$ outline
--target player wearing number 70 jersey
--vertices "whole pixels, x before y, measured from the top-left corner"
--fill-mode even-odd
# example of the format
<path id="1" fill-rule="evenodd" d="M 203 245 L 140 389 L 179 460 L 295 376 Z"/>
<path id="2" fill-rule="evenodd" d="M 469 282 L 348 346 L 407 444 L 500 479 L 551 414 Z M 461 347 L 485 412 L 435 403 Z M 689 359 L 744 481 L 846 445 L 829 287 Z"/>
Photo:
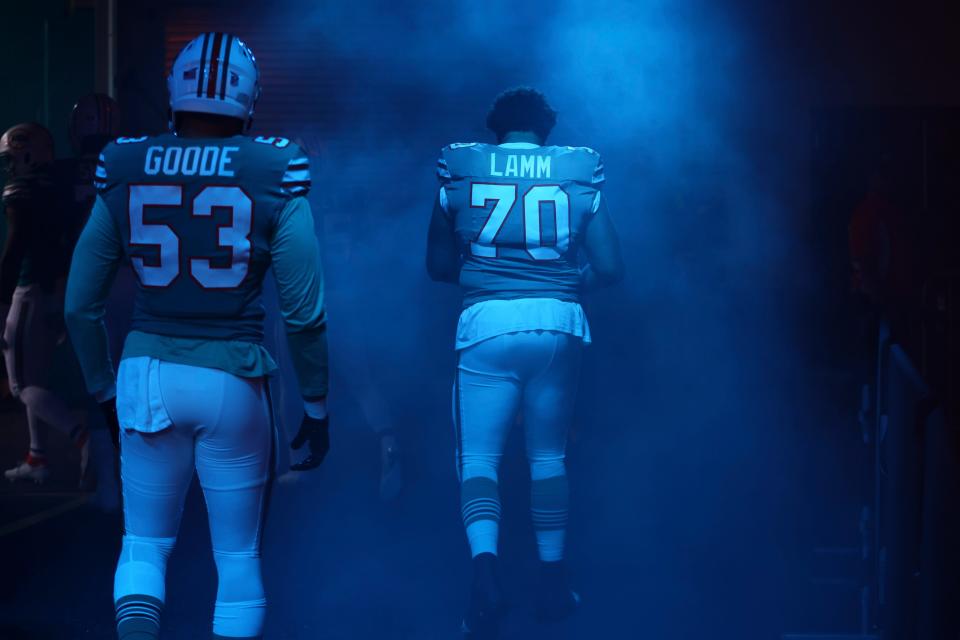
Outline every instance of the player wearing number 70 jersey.
<path id="1" fill-rule="evenodd" d="M 601 190 L 605 178 L 600 156 L 591 149 L 544 145 L 557 117 L 540 92 L 523 88 L 502 93 L 486 120 L 500 144 L 454 144 L 444 148 L 436 170 L 441 184 L 431 220 L 426 267 L 433 279 L 459 283 L 465 296 L 455 344 L 460 359 L 453 393 L 462 516 L 475 565 L 470 604 L 462 626 L 467 638 L 496 638 L 502 605 L 496 562 L 500 511 L 498 466 L 509 429 L 522 414 L 532 481 L 531 508 L 542 568 L 537 611 L 542 619 L 558 619 L 572 612 L 580 598 L 568 588 L 563 561 L 569 490 L 564 462 L 566 437 L 571 421 L 583 344 L 590 342 L 590 331 L 579 299 L 584 288 L 617 281 L 623 274 L 618 242 Z"/>
<path id="2" fill-rule="evenodd" d="M 260 90 L 258 70 L 251 50 L 230 34 L 207 33 L 189 43 L 175 61 L 168 81 L 174 134 L 117 140 L 104 150 L 97 172 L 98 197 L 75 251 L 67 288 L 66 316 L 90 390 L 110 409 L 115 394 L 120 431 L 125 530 L 113 588 L 119 637 L 143 640 L 158 637 L 166 564 L 176 539 L 184 497 L 196 469 L 205 497 L 219 582 L 213 624 L 214 638 L 261 638 L 265 604 L 260 568 L 260 542 L 272 468 L 273 432 L 265 380 L 277 367 L 262 345 L 264 312 L 261 297 L 263 279 L 272 264 L 291 351 L 305 403 L 305 418 L 294 445 L 310 442 L 311 455 L 295 469 L 317 467 L 327 451 L 327 353 L 322 271 L 312 213 L 305 197 L 311 184 L 308 163 L 298 146 L 283 138 L 245 137 Z M 137 275 L 135 310 L 115 383 L 103 321 L 104 303 L 118 265 L 127 260 Z"/>

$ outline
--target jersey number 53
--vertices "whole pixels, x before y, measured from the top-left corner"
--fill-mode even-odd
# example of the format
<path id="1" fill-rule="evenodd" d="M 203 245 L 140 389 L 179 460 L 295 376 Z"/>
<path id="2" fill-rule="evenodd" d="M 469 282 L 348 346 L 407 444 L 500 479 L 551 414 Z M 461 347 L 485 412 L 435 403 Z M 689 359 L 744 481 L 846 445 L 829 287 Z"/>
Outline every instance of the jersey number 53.
<path id="1" fill-rule="evenodd" d="M 212 217 L 214 209 L 221 208 L 230 210 L 230 224 L 217 227 L 217 247 L 230 249 L 231 257 L 229 267 L 213 267 L 208 257 L 187 257 L 186 265 L 191 278 L 204 289 L 228 289 L 238 287 L 247 275 L 250 260 L 253 201 L 239 186 L 206 186 L 190 202 L 190 216 L 195 217 Z M 133 184 L 129 187 L 129 203 L 130 245 L 134 247 L 150 247 L 158 250 L 159 259 L 149 264 L 144 257 L 132 256 L 132 265 L 144 287 L 168 287 L 181 273 L 181 239 L 170 225 L 159 223 L 149 223 L 144 220 L 144 209 L 158 207 L 183 207 L 183 187 L 179 185 L 163 185 Z"/>

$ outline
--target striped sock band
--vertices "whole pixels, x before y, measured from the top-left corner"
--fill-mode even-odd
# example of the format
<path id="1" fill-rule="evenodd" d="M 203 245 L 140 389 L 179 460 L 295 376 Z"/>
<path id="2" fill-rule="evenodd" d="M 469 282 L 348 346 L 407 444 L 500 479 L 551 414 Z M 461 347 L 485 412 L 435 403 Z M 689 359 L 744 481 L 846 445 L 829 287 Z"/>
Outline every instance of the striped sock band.
<path id="1" fill-rule="evenodd" d="M 472 477 L 461 482 L 461 513 L 473 556 L 483 553 L 497 554 L 497 545 L 501 507 L 497 482 L 489 477 Z"/>
<path id="2" fill-rule="evenodd" d="M 131 594 L 121 598 L 115 603 L 117 628 L 119 640 L 155 640 L 159 639 L 160 619 L 163 603 L 155 597 L 139 594 Z"/>
<path id="3" fill-rule="evenodd" d="M 475 477 L 463 481 L 461 485 L 461 512 L 464 524 L 468 526 L 480 520 L 488 520 L 499 521 L 501 516 L 501 506 L 497 482 L 492 479 L 484 477 Z"/>
<path id="4" fill-rule="evenodd" d="M 565 538 L 569 509 L 569 488 L 566 474 L 532 481 L 531 486 L 531 512 L 541 560 L 550 562 L 557 561 L 563 558 Z"/>
<path id="5" fill-rule="evenodd" d="M 26 464 L 33 466 L 39 466 L 47 464 L 46 456 L 44 451 L 40 449 L 31 448 L 26 458 Z"/>

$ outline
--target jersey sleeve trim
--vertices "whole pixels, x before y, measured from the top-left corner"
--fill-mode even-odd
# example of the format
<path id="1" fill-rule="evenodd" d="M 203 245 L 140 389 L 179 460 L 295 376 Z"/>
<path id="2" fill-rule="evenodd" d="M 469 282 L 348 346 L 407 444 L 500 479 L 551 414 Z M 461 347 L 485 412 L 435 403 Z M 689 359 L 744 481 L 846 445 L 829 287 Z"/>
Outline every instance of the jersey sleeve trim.
<path id="1" fill-rule="evenodd" d="M 107 183 L 107 175 L 105 158 L 103 152 L 99 156 L 95 173 L 94 184 L 95 188 L 99 191 L 105 190 Z"/>
<path id="2" fill-rule="evenodd" d="M 441 184 L 445 184 L 451 180 L 452 180 L 452 175 L 443 151 L 441 154 L 437 162 L 436 171 L 437 177 Z"/>
<path id="3" fill-rule="evenodd" d="M 441 184 L 445 184 L 452 181 L 453 177 L 448 160 L 448 152 L 478 146 L 478 143 L 453 143 L 442 148 L 436 167 L 436 171 L 437 177 Z"/>
<path id="4" fill-rule="evenodd" d="M 449 201 L 445 186 L 441 186 L 438 196 L 440 206 L 444 213 L 449 213 Z"/>
<path id="5" fill-rule="evenodd" d="M 605 177 L 604 166 L 602 158 L 598 156 L 597 160 L 597 164 L 595 169 L 593 173 L 591 183 L 594 185 L 599 187 L 601 185 L 605 182 Z"/>
<path id="6" fill-rule="evenodd" d="M 294 197 L 305 196 L 309 191 L 311 187 L 311 177 L 309 167 L 309 159 L 305 156 L 297 156 L 289 161 L 285 172 L 281 180 L 281 187 L 287 194 Z"/>
<path id="7" fill-rule="evenodd" d="M 591 214 L 596 214 L 599 210 L 603 198 L 603 194 L 599 189 L 596 193 L 592 203 L 591 210 Z"/>

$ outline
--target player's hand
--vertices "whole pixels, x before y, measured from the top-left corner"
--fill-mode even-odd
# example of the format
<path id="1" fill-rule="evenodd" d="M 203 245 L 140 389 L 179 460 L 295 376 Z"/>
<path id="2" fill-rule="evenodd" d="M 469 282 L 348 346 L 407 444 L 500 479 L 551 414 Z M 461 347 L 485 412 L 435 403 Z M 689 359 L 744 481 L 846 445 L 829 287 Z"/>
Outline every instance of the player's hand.
<path id="1" fill-rule="evenodd" d="M 299 431 L 291 443 L 291 449 L 300 450 L 305 443 L 309 443 L 309 454 L 301 462 L 290 465 L 290 469 L 296 471 L 311 470 L 321 465 L 330 448 L 329 433 L 329 416 L 319 419 L 304 415 Z"/>
<path id="2" fill-rule="evenodd" d="M 119 450 L 119 443 L 120 429 L 116 406 L 116 397 L 112 399 L 99 403 L 100 408 L 106 421 L 110 434 L 111 440 L 115 448 Z"/>

